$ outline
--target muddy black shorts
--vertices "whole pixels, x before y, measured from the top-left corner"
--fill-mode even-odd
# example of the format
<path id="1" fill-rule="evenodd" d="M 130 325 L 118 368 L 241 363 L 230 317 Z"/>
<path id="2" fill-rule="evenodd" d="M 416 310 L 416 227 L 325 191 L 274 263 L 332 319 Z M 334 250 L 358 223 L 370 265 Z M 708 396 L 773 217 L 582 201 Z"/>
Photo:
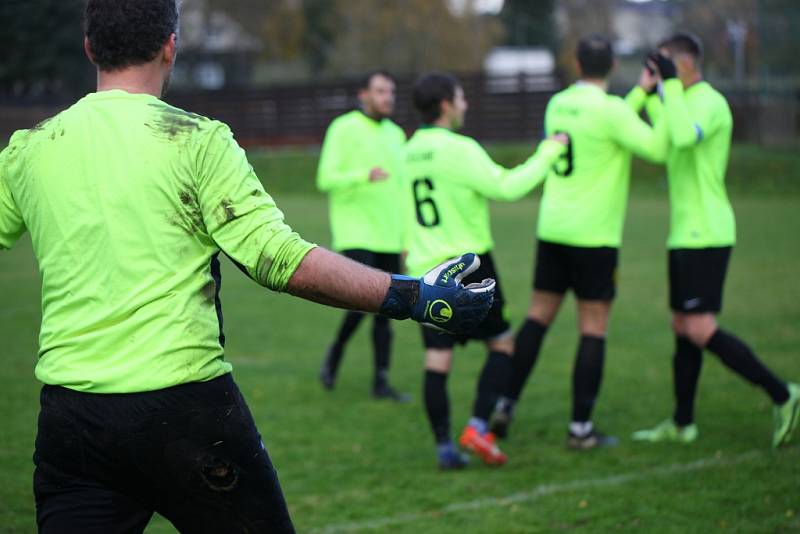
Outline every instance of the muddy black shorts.
<path id="1" fill-rule="evenodd" d="M 289 533 L 294 531 L 277 476 L 248 408 L 231 376 L 228 374 L 207 382 L 186 384 L 152 392 L 125 394 L 98 394 L 84 393 L 57 386 L 43 386 L 36 442 L 34 482 L 37 521 L 40 533 L 81 533 L 142 532 L 155 511 L 167 518 L 180 532 L 203 533 Z"/>

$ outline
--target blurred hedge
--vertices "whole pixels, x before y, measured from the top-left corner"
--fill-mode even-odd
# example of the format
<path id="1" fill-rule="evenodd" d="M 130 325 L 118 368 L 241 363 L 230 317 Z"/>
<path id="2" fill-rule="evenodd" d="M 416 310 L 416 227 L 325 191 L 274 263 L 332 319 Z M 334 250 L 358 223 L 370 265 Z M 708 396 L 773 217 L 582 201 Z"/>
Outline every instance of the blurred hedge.
<path id="1" fill-rule="evenodd" d="M 733 145 L 726 181 L 730 192 L 735 194 L 764 193 L 800 193 L 800 159 L 795 148 L 769 148 L 748 144 Z M 279 193 L 316 193 L 314 182 L 319 155 L 319 148 L 283 148 L 279 149 L 256 149 L 248 151 L 249 159 L 268 191 Z M 666 173 L 664 167 L 649 164 L 634 158 L 631 189 L 634 194 L 666 194 Z M 532 151 L 533 145 L 521 143 L 487 144 L 487 149 L 495 161 L 507 167 L 521 163 Z"/>

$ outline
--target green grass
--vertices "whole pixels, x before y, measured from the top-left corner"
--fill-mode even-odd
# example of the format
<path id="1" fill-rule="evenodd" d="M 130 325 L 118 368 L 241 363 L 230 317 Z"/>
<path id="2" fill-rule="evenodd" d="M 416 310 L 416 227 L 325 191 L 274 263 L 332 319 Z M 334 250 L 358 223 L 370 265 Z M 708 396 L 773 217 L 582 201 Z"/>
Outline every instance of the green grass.
<path id="1" fill-rule="evenodd" d="M 618 448 L 576 455 L 563 448 L 570 396 L 570 374 L 576 343 L 573 302 L 569 300 L 547 337 L 539 365 L 526 390 L 506 449 L 511 461 L 500 470 L 475 464 L 462 473 L 437 473 L 431 439 L 421 402 L 422 352 L 417 327 L 407 322 L 397 324 L 392 381 L 415 397 L 404 407 L 370 400 L 368 393 L 371 369 L 367 329 L 362 328 L 350 344 L 335 392 L 324 392 L 315 380 L 319 363 L 342 312 L 261 290 L 228 264 L 224 265 L 223 299 L 229 358 L 276 466 L 296 525 L 300 532 L 362 531 L 356 526 L 373 526 L 372 532 L 409 533 L 599 531 L 705 532 L 718 530 L 786 532 L 800 530 L 800 446 L 771 452 L 771 406 L 766 396 L 725 370 L 714 357 L 706 357 L 698 399 L 697 420 L 702 435 L 693 447 L 635 444 L 628 439 L 631 431 L 659 422 L 671 412 L 671 339 L 666 301 L 666 263 L 664 247 L 668 216 L 667 200 L 654 189 L 632 196 L 621 260 L 619 295 L 611 322 L 605 380 L 595 419 L 600 428 L 623 438 Z M 779 374 L 800 380 L 800 303 L 800 193 L 733 195 L 740 238 L 732 259 L 721 323 L 743 336 Z M 31 478 L 38 389 L 33 373 L 39 316 L 39 281 L 28 240 L 0 256 L 0 404 L 3 414 L 0 447 L 0 533 L 35 531 Z M 492 206 L 496 256 L 515 325 L 522 319 L 528 300 L 537 200 L 530 198 L 518 203 Z M 316 195 L 299 195 L 278 187 L 275 197 L 290 222 L 302 234 L 323 244 L 328 242 L 325 199 Z M 469 415 L 477 373 L 483 362 L 483 348 L 474 344 L 459 350 L 449 384 L 456 432 Z M 148 533 L 174 532 L 166 520 L 154 518 Z"/>

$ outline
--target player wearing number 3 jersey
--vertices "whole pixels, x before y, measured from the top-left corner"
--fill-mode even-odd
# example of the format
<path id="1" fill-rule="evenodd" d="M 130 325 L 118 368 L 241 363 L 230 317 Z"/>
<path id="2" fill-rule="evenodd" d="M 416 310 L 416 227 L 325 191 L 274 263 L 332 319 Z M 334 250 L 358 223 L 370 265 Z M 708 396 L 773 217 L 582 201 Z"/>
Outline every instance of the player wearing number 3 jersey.
<path id="1" fill-rule="evenodd" d="M 639 117 L 623 99 L 607 94 L 607 80 L 614 63 L 610 40 L 594 34 L 580 40 L 577 51 L 577 61 L 581 76 L 580 81 L 555 95 L 548 104 L 545 117 L 546 133 L 567 132 L 570 138 L 570 147 L 545 183 L 538 223 L 538 247 L 534 279 L 534 289 L 527 319 L 517 336 L 513 361 L 514 368 L 506 393 L 499 401 L 492 418 L 492 431 L 504 437 L 515 404 L 534 365 L 548 327 L 556 316 L 567 290 L 572 289 L 577 297 L 580 337 L 573 373 L 572 415 L 568 439 L 570 448 L 582 449 L 613 444 L 614 440 L 596 431 L 591 423 L 591 415 L 600 387 L 604 359 L 606 330 L 612 301 L 615 295 L 616 269 L 627 201 L 632 153 L 652 161 L 663 161 L 666 156 L 668 141 L 665 125 L 658 123 L 653 129 Z"/>
<path id="2" fill-rule="evenodd" d="M 564 151 L 566 136 L 543 141 L 534 156 L 510 171 L 494 163 L 482 147 L 474 140 L 453 132 L 462 125 L 467 105 L 462 88 L 452 76 L 434 73 L 422 76 L 415 85 L 413 99 L 424 124 L 409 141 L 406 147 L 406 173 L 414 205 L 409 215 L 407 267 L 410 275 L 417 276 L 463 248 L 480 253 L 481 267 L 465 279 L 465 283 L 489 277 L 497 279 L 491 255 L 492 241 L 489 216 L 489 200 L 513 201 L 520 198 L 543 180 L 551 167 Z M 446 335 L 429 328 L 423 328 L 422 335 L 426 351 L 424 390 L 425 405 L 437 445 L 440 469 L 462 468 L 466 462 L 451 440 L 449 402 L 446 390 L 446 380 L 450 369 L 454 345 L 474 338 L 486 342 L 489 354 L 479 379 L 473 415 L 459 440 L 463 446 L 479 455 L 486 464 L 495 465 L 503 464 L 507 457 L 494 445 L 494 436 L 487 432 L 487 420 L 511 368 L 510 357 L 513 349 L 509 325 L 503 313 L 504 298 L 498 279 L 493 305 L 487 318 L 473 331 L 463 336 Z"/>

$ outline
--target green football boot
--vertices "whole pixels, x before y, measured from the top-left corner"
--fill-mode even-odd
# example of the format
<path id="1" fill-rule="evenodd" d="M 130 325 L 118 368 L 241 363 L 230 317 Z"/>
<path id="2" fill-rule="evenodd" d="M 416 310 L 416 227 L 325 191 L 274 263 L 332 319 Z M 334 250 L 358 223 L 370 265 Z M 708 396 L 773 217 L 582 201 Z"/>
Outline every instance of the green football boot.
<path id="1" fill-rule="evenodd" d="M 637 431 L 632 434 L 632 439 L 636 441 L 659 442 L 676 442 L 686 444 L 693 442 L 697 439 L 699 433 L 696 425 L 692 424 L 682 427 L 677 426 L 671 418 L 664 421 L 651 429 Z"/>
<path id="2" fill-rule="evenodd" d="M 783 404 L 774 408 L 774 430 L 772 442 L 772 446 L 776 448 L 789 442 L 790 438 L 800 419 L 800 384 L 787 383 L 790 396 L 788 400 Z"/>

